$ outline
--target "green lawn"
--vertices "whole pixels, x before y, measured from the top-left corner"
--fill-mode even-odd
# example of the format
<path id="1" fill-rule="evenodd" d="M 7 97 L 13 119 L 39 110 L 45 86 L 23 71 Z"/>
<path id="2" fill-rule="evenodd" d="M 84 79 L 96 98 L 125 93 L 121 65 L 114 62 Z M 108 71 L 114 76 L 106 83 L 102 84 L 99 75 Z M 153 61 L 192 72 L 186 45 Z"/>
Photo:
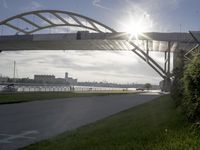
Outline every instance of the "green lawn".
<path id="1" fill-rule="evenodd" d="M 119 150 L 176 150 L 200 150 L 200 137 L 195 134 L 191 131 L 191 124 L 188 123 L 178 110 L 175 109 L 173 102 L 169 96 L 163 96 L 151 102 L 130 109 L 113 116 L 109 117 L 105 119 L 85 126 L 77 129 L 73 131 L 64 133 L 54 138 L 37 143 L 24 148 L 26 150 Z"/>
<path id="2" fill-rule="evenodd" d="M 35 92 L 13 93 L 0 93 L 0 104 L 18 103 L 22 102 L 26 102 L 38 100 L 45 100 L 61 98 L 77 97 L 92 96 L 105 96 L 119 94 L 129 94 L 126 92 L 120 91 L 122 92 L 111 92 L 105 93 L 107 92 L 101 93 L 83 93 L 65 92 Z"/>

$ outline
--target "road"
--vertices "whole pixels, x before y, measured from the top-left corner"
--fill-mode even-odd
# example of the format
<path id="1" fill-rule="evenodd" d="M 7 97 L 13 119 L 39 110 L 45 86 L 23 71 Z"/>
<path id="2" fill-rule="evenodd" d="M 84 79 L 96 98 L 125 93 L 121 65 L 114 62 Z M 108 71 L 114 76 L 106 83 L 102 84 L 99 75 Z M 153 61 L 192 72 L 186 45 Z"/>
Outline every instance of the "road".
<path id="1" fill-rule="evenodd" d="M 41 101 L 37 101 L 24 103 L 12 104 L 4 105 L 0 105 L 0 150 L 11 150 L 19 148 L 41 140 L 49 138 L 59 134 L 65 131 L 72 130 L 81 126 L 101 119 L 117 113 L 124 110 L 132 107 L 149 101 L 159 96 L 160 95 L 154 94 L 138 94 L 136 95 L 129 94 L 125 95 L 99 96 L 89 97 L 81 97 L 62 99 Z"/>

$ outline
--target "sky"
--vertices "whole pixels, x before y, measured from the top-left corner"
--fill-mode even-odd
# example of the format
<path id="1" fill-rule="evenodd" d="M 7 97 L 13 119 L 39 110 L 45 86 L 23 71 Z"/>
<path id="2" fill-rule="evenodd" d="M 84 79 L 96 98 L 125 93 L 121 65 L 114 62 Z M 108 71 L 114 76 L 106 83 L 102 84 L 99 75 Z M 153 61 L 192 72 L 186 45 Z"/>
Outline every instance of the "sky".
<path id="1" fill-rule="evenodd" d="M 0 0 L 0 21 L 17 14 L 33 10 L 50 9 L 62 10 L 74 12 L 94 19 L 118 31 L 126 31 L 126 29 L 140 22 L 144 32 L 187 32 L 190 30 L 200 30 L 200 23 L 199 19 L 200 15 L 200 0 L 116 0 L 50 0 L 16 0 L 18 1 L 10 0 Z M 64 77 L 64 73 L 67 72 L 72 76 L 80 81 L 104 81 L 118 83 L 144 83 L 149 82 L 157 85 L 162 78 L 151 68 L 144 62 L 134 54 L 132 52 L 120 51 L 51 51 L 22 51 L 18 52 L 4 52 L 0 53 L 0 75 L 13 77 L 13 61 L 15 60 L 17 64 L 17 73 L 19 77 L 26 77 L 33 78 L 33 74 L 53 74 L 57 77 Z M 163 65 L 164 54 L 156 52 L 151 52 L 151 56 L 160 64 Z"/>

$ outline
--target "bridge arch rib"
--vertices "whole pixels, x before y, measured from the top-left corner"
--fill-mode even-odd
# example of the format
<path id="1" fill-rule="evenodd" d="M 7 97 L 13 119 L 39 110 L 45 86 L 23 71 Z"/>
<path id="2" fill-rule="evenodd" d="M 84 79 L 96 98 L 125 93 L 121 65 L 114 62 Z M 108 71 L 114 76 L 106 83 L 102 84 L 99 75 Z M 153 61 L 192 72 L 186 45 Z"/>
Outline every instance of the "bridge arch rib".
<path id="1" fill-rule="evenodd" d="M 32 34 L 38 31 L 49 28 L 56 27 L 71 27 L 77 27 L 90 30 L 97 32 L 105 32 L 106 29 L 109 32 L 116 32 L 115 30 L 97 21 L 85 16 L 71 12 L 58 10 L 36 10 L 38 11 L 33 11 L 20 14 L 17 15 L 4 20 L 0 22 L 0 26 L 3 25 L 13 29 L 18 33 L 18 32 L 24 34 Z M 17 26 L 17 25 L 11 22 L 15 20 L 17 20 L 25 23 L 30 25 L 35 28 L 33 29 L 27 30 L 27 28 L 24 29 Z M 42 20 L 42 21 L 47 24 L 43 25 L 42 26 L 41 22 L 36 22 L 30 19 L 29 15 L 32 15 L 38 19 Z M 50 16 L 50 15 L 57 19 L 59 22 L 57 23 L 53 22 L 51 17 Z"/>

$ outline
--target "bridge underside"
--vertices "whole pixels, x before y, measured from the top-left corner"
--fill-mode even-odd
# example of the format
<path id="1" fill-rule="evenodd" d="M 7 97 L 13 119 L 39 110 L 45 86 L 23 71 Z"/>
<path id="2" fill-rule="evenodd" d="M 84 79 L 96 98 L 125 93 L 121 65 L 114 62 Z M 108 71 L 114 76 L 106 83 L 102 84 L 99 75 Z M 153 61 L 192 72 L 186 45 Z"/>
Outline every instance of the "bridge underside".
<path id="1" fill-rule="evenodd" d="M 138 47 L 144 51 L 155 51 L 164 52 L 168 51 L 169 47 L 169 41 L 170 43 L 170 52 L 188 51 L 190 49 L 196 46 L 196 41 L 191 37 L 189 33 L 143 33 L 147 37 L 140 36 L 138 40 L 135 39 L 129 40 L 130 35 L 126 33 L 91 33 L 83 31 L 83 32 L 74 33 L 58 34 L 45 34 L 23 35 L 16 35 L 0 36 L 0 50 L 3 51 L 27 50 L 131 50 L 135 47 L 129 42 L 131 42 L 138 46 Z"/>

